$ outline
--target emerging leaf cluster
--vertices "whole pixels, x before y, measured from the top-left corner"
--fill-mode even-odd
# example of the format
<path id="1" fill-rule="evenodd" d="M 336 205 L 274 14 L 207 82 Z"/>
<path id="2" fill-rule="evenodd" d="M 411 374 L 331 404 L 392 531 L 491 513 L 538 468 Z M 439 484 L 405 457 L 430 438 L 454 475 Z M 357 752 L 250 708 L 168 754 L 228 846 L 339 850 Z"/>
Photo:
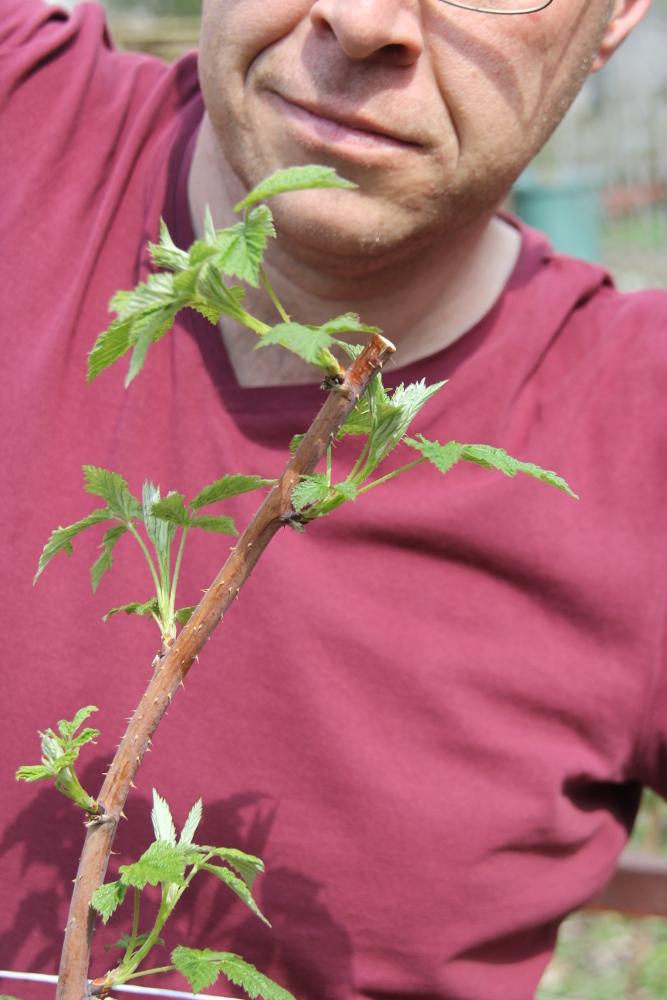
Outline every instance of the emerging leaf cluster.
<path id="1" fill-rule="evenodd" d="M 269 238 L 275 237 L 272 213 L 268 206 L 258 203 L 277 194 L 309 188 L 355 188 L 354 184 L 339 177 L 332 168 L 312 165 L 279 171 L 261 183 L 236 206 L 235 211 L 244 211 L 243 220 L 228 228 L 216 231 L 208 207 L 204 223 L 204 237 L 185 251 L 175 245 L 163 220 L 158 243 L 148 245 L 153 264 L 165 270 L 150 275 L 132 291 L 120 291 L 111 299 L 110 308 L 118 317 L 98 337 L 89 357 L 88 382 L 132 349 L 132 354 L 125 384 L 129 385 L 143 367 L 150 346 L 162 338 L 180 310 L 191 307 L 215 323 L 223 314 L 267 338 L 266 343 L 281 343 L 310 363 L 331 374 L 341 375 L 341 366 L 330 351 L 332 329 L 306 328 L 290 322 L 262 268 L 263 255 Z M 245 294 L 242 286 L 225 284 L 225 276 L 238 279 L 254 287 L 264 283 L 284 322 L 274 329 L 251 315 L 242 305 Z M 357 324 L 344 330 L 366 329 Z"/>
<path id="2" fill-rule="evenodd" d="M 58 724 L 59 735 L 48 727 L 44 733 L 38 732 L 41 739 L 42 760 L 40 765 L 21 766 L 16 773 L 16 779 L 31 782 L 44 779 L 55 780 L 55 787 L 89 813 L 97 812 L 97 803 L 81 786 L 73 767 L 82 746 L 95 740 L 99 735 L 99 730 L 87 726 L 77 735 L 77 731 L 90 715 L 99 710 L 94 706 L 90 705 L 79 710 L 72 721 L 60 720 Z"/>
<path id="3" fill-rule="evenodd" d="M 176 590 L 184 546 L 189 531 L 193 528 L 222 534 L 237 535 L 233 519 L 226 515 L 201 513 L 204 507 L 259 488 L 272 482 L 255 475 L 227 475 L 204 489 L 186 504 L 183 495 L 172 491 L 162 499 L 159 488 L 148 482 L 144 484 L 141 501 L 132 495 L 125 480 L 119 474 L 91 466 L 83 466 L 85 490 L 106 500 L 107 505 L 68 527 L 55 529 L 47 542 L 40 558 L 35 582 L 52 558 L 62 551 L 71 556 L 73 538 L 88 528 L 101 523 L 112 522 L 114 526 L 106 529 L 100 547 L 103 551 L 91 568 L 92 590 L 96 591 L 104 572 L 112 567 L 114 547 L 121 537 L 129 532 L 139 544 L 148 563 L 155 587 L 155 596 L 144 602 L 135 601 L 109 611 L 104 620 L 121 611 L 153 617 L 159 626 L 164 637 L 175 636 L 176 623 L 186 624 L 195 607 L 175 609 Z M 172 547 L 179 528 L 181 539 L 173 572 L 171 568 Z M 138 529 L 142 523 L 155 554 L 153 560 Z"/>
<path id="4" fill-rule="evenodd" d="M 355 500 L 360 494 L 397 476 L 423 462 L 430 461 L 441 473 L 446 473 L 460 460 L 475 463 L 485 468 L 498 470 L 509 476 L 521 472 L 575 496 L 565 481 L 555 473 L 512 458 L 504 450 L 487 445 L 467 445 L 452 441 L 444 445 L 430 441 L 420 434 L 415 440 L 406 436 L 411 423 L 424 406 L 446 383 L 442 382 L 427 386 L 424 380 L 406 386 L 402 384 L 392 391 L 385 388 L 379 372 L 337 433 L 338 440 L 348 435 L 361 436 L 366 439 L 359 457 L 344 481 L 332 482 L 331 447 L 327 456 L 327 470 L 303 477 L 292 492 L 292 504 L 298 519 L 287 523 L 302 532 L 305 524 L 332 511 L 348 500 Z M 380 478 L 371 479 L 380 465 L 401 441 L 419 451 L 422 457 Z M 340 341 L 339 345 L 353 357 L 356 349 Z M 291 450 L 295 451 L 303 436 L 298 434 L 292 441 Z"/>
<path id="5" fill-rule="evenodd" d="M 136 971 L 153 947 L 162 943 L 159 933 L 182 895 L 198 872 L 206 871 L 220 879 L 261 919 L 268 924 L 252 896 L 253 881 L 265 868 L 259 858 L 236 849 L 196 845 L 193 840 L 202 815 L 201 799 L 193 806 L 178 839 L 170 810 L 165 800 L 154 790 L 152 820 L 156 839 L 136 863 L 120 866 L 118 880 L 103 885 L 96 890 L 91 901 L 105 924 L 125 898 L 128 889 L 134 889 L 135 911 L 132 935 L 125 934 L 106 950 L 118 947 L 126 949 L 123 961 L 109 974 L 115 986 L 144 973 Z M 202 952 L 178 946 L 172 954 L 173 966 L 184 974 L 196 992 L 215 981 L 221 971 L 233 982 L 243 986 L 251 997 L 262 996 L 267 1000 L 293 1000 L 292 996 L 237 956 L 227 953 Z M 138 934 L 139 892 L 148 884 L 161 887 L 161 903 L 154 927 L 148 932 Z"/>

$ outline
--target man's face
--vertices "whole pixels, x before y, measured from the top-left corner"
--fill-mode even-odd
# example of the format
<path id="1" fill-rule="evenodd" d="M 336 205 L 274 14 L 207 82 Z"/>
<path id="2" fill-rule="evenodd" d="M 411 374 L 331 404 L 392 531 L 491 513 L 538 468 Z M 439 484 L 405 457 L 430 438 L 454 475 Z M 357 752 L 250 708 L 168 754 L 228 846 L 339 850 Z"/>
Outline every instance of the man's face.
<path id="1" fill-rule="evenodd" d="M 205 101 L 216 135 L 228 162 L 248 187 L 280 168 L 314 162 L 332 166 L 360 186 L 353 192 L 303 192 L 275 199 L 273 207 L 282 231 L 302 247 L 342 257 L 424 247 L 491 211 L 563 116 L 590 69 L 610 13 L 609 0 L 554 0 L 548 8 L 530 15 L 502 16 L 460 10 L 435 0 L 233 0 L 204 0 L 200 71 Z"/>

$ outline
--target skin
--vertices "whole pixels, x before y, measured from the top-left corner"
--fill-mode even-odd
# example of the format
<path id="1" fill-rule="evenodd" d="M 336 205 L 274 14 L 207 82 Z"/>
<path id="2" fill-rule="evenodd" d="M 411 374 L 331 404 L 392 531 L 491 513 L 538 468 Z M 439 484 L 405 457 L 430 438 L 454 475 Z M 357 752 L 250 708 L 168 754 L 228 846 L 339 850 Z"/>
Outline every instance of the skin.
<path id="1" fill-rule="evenodd" d="M 463 10 L 432 0 L 204 0 L 199 71 L 207 112 L 199 134 L 189 178 L 190 210 L 197 235 L 208 203 L 217 228 L 237 221 L 231 208 L 249 189 L 276 169 L 314 162 L 332 166 L 360 186 L 356 191 L 307 191 L 282 195 L 271 202 L 280 238 L 271 242 L 265 269 L 288 313 L 301 322 L 318 323 L 351 309 L 381 329 L 398 347 L 397 363 L 402 366 L 448 346 L 481 319 L 499 297 L 514 267 L 520 248 L 519 233 L 496 213 L 514 181 L 559 123 L 589 73 L 600 69 L 648 9 L 651 0 L 557 0 L 539 13 L 503 17 Z M 226 319 L 220 328 L 238 381 L 245 387 L 317 381 L 317 373 L 279 349 L 254 352 L 253 335 Z M 280 321 L 265 291 L 249 294 L 248 307 L 268 323 Z"/>

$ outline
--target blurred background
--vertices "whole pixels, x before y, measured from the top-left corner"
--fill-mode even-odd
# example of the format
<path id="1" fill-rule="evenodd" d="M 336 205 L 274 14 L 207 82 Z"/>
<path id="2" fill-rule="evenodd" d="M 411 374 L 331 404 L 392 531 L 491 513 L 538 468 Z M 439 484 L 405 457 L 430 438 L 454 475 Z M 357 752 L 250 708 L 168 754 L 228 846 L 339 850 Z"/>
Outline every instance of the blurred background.
<path id="1" fill-rule="evenodd" d="M 631 291 L 649 287 L 667 288 L 667 0 L 654 0 L 650 13 L 601 73 L 590 78 L 551 140 L 516 184 L 509 207 L 529 223 L 545 231 L 557 249 L 606 265 L 622 290 Z M 612 881 L 593 906 L 574 914 L 562 925 L 557 951 L 540 985 L 536 1000 L 559 997 L 574 1000 L 667 1000 L 667 804 L 647 790 L 631 842 Z M 150 52 L 170 62 L 198 43 L 201 0 L 104 0 L 117 48 Z"/>

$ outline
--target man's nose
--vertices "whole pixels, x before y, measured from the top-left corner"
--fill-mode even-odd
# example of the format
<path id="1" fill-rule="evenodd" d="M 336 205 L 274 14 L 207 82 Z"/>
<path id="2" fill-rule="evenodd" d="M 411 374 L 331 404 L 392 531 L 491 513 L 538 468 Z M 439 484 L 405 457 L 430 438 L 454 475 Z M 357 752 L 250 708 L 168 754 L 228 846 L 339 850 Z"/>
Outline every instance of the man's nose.
<path id="1" fill-rule="evenodd" d="M 321 38 L 333 34 L 348 57 L 355 60 L 363 60 L 375 55 L 380 55 L 394 65 L 411 66 L 417 61 L 424 47 L 419 0 L 315 0 L 310 12 L 311 23 Z"/>

